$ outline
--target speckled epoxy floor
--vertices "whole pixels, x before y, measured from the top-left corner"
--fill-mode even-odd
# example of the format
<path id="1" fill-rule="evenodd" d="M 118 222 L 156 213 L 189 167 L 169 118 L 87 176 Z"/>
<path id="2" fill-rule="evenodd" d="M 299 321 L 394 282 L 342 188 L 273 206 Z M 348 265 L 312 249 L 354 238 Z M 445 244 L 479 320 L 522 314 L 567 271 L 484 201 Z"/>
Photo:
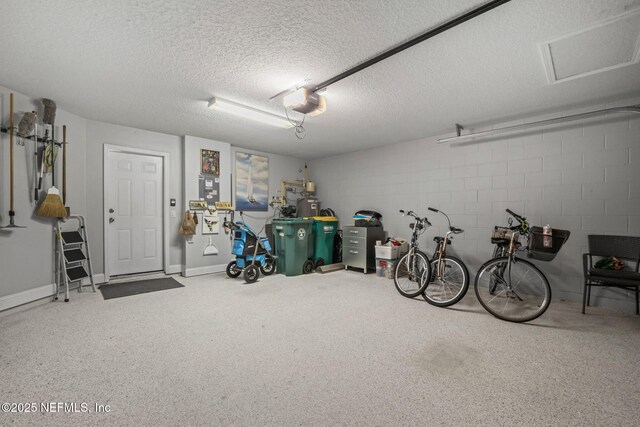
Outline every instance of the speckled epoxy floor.
<path id="1" fill-rule="evenodd" d="M 440 309 L 399 296 L 391 281 L 349 270 L 291 278 L 271 275 L 250 286 L 220 274 L 178 280 L 187 287 L 104 301 L 99 293 L 72 293 L 70 303 L 43 303 L 0 315 L 0 401 L 40 404 L 44 402 L 76 403 L 75 412 L 37 413 L 0 413 L 1 425 L 457 425 L 636 425 L 640 416 L 640 316 L 592 308 L 584 317 L 578 305 L 553 301 L 548 312 L 531 324 L 512 324 L 495 319 L 479 306 L 472 291 L 452 309 Z M 95 404 L 110 405 L 109 413 L 94 413 Z M 81 403 L 86 403 L 90 413 L 82 413 Z"/>

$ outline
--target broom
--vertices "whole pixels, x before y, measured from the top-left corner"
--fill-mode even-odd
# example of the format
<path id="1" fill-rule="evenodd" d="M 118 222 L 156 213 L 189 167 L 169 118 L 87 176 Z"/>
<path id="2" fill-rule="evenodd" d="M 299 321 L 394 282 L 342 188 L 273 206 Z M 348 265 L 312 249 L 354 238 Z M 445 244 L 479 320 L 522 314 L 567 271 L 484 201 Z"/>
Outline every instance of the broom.
<path id="1" fill-rule="evenodd" d="M 55 153 L 54 130 L 55 111 L 56 107 L 55 103 L 52 101 L 47 99 L 43 99 L 43 103 L 45 107 L 43 117 L 43 121 L 48 124 L 51 124 L 51 142 L 52 164 L 52 187 L 47 191 L 47 195 L 36 211 L 36 215 L 43 217 L 66 218 L 67 216 L 67 212 L 61 199 L 59 190 L 55 186 Z"/>

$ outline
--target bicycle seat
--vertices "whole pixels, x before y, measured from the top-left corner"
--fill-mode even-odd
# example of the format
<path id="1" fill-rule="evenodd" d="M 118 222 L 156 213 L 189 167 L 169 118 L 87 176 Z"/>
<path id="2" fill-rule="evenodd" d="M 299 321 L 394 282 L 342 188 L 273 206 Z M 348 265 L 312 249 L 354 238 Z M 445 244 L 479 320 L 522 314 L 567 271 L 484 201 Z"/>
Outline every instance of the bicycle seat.
<path id="1" fill-rule="evenodd" d="M 435 243 L 439 244 L 444 241 L 444 237 L 437 236 L 433 238 L 434 242 L 437 242 Z M 447 239 L 447 244 L 451 244 L 451 240 L 449 239 Z"/>
<path id="2" fill-rule="evenodd" d="M 495 238 L 491 238 L 491 243 L 503 246 L 509 245 L 510 241 L 509 239 Z"/>
<path id="3" fill-rule="evenodd" d="M 453 227 L 452 228 L 451 226 L 450 231 L 455 234 L 459 234 L 463 232 L 464 232 L 464 230 L 459 228 Z"/>

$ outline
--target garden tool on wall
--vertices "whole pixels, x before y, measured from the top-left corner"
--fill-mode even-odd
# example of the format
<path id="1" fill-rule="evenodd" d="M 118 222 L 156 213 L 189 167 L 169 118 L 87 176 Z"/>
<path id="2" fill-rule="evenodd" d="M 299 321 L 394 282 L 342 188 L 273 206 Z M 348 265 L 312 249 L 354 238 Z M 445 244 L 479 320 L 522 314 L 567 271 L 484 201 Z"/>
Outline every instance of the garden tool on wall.
<path id="1" fill-rule="evenodd" d="M 17 228 L 27 228 L 24 226 L 19 226 L 15 224 L 14 193 L 14 94 L 10 92 L 10 123 L 9 127 L 10 159 L 10 200 L 9 221 L 9 225 L 1 227 L 0 228 L 6 229 Z"/>
<path id="2" fill-rule="evenodd" d="M 213 243 L 212 240 L 212 236 L 209 236 L 209 242 L 207 246 L 205 248 L 203 252 L 203 255 L 217 255 L 219 252 L 217 248 Z"/>
<path id="3" fill-rule="evenodd" d="M 43 99 L 42 102 L 44 106 L 43 117 L 43 123 L 52 125 L 53 126 L 55 121 L 56 109 L 57 109 L 56 104 L 53 100 L 47 99 Z"/>
<path id="4" fill-rule="evenodd" d="M 63 164 L 62 193 L 62 201 L 65 206 L 65 209 L 68 217 L 70 214 L 70 207 L 66 206 L 67 199 L 66 194 L 66 189 L 67 167 L 67 150 L 66 129 L 66 125 L 63 125 L 63 139 L 62 144 L 63 144 L 62 148 L 63 152 L 62 157 L 63 155 Z"/>
<path id="5" fill-rule="evenodd" d="M 59 190 L 55 186 L 55 152 L 54 123 L 56 106 L 54 102 L 47 99 L 43 99 L 43 103 L 45 106 L 43 117 L 43 121 L 47 124 L 51 124 L 51 136 L 50 147 L 51 159 L 52 185 L 47 192 L 47 195 L 36 211 L 36 215 L 44 217 L 65 218 L 67 217 L 67 212 L 61 199 Z M 45 157 L 47 154 L 45 150 Z"/>
<path id="6" fill-rule="evenodd" d="M 33 165 L 34 171 L 34 191 L 33 200 L 38 203 L 39 197 L 39 189 L 41 185 L 41 181 L 39 184 L 39 176 L 38 147 L 38 129 L 36 123 L 35 127 L 34 142 L 34 161 Z"/>
<path id="7" fill-rule="evenodd" d="M 30 112 L 25 112 L 23 116 L 18 125 L 17 131 L 17 135 L 22 138 L 29 138 L 34 129 L 35 125 L 37 121 L 37 113 L 34 111 Z"/>
<path id="8" fill-rule="evenodd" d="M 36 130 L 33 136 L 34 144 L 34 162 L 33 166 L 34 172 L 34 191 L 33 200 L 37 202 L 39 197 L 38 174 L 38 143 L 37 120 L 37 114 L 35 111 L 25 112 L 18 125 L 16 135 L 21 138 L 31 139 L 33 130 Z"/>

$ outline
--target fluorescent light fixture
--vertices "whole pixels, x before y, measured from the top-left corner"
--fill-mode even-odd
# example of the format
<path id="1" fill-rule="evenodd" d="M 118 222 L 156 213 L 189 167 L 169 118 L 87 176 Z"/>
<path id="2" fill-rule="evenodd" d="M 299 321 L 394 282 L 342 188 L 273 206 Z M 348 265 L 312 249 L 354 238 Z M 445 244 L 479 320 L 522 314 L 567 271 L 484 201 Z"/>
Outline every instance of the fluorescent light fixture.
<path id="1" fill-rule="evenodd" d="M 287 118 L 264 111 L 247 106 L 231 101 L 215 97 L 209 101 L 208 107 L 216 110 L 225 112 L 266 124 L 283 128 L 291 128 L 296 125 L 287 119 Z"/>
<path id="2" fill-rule="evenodd" d="M 316 116 L 326 111 L 326 99 L 322 96 L 305 88 L 301 88 L 287 95 L 283 99 L 283 103 L 285 107 L 310 116 Z"/>

